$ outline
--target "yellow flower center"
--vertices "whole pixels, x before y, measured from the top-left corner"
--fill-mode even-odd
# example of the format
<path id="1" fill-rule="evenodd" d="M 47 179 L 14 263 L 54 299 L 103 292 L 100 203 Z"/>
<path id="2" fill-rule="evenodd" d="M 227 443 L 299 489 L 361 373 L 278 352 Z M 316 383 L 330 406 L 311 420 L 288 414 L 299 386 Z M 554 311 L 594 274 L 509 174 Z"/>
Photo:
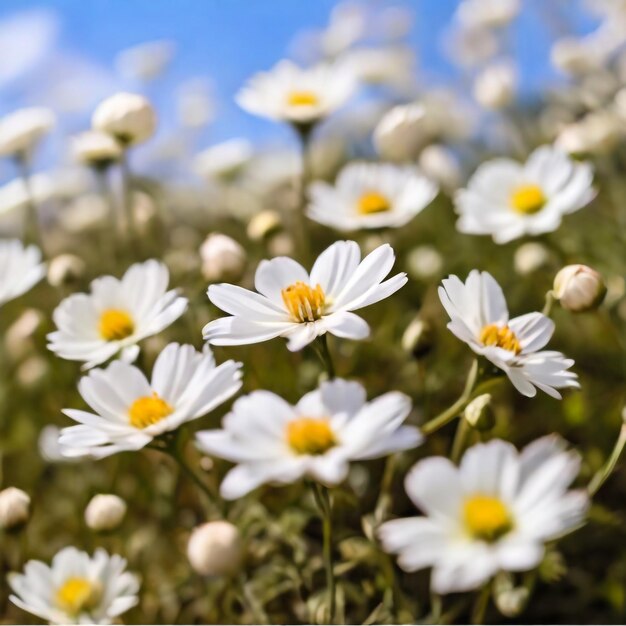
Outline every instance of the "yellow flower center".
<path id="1" fill-rule="evenodd" d="M 482 344 L 486 346 L 494 346 L 499 347 L 517 354 L 521 353 L 521 346 L 514 332 L 507 326 L 499 326 L 495 324 L 491 324 L 484 327 L 481 331 L 479 339 Z"/>
<path id="2" fill-rule="evenodd" d="M 301 281 L 299 281 L 280 291 L 283 301 L 289 313 L 294 321 L 299 322 L 311 322 L 320 319 L 323 313 L 325 301 L 325 296 L 324 292 L 319 284 L 314 288 Z"/>
<path id="3" fill-rule="evenodd" d="M 463 509 L 463 515 L 465 526 L 473 537 L 487 541 L 494 541 L 501 537 L 512 529 L 512 522 L 510 514 L 505 504 L 499 499 L 495 497 L 477 494 L 470 497 L 465 501 Z"/>
<path id="4" fill-rule="evenodd" d="M 319 99 L 316 93 L 312 91 L 308 90 L 300 90 L 298 91 L 292 91 L 288 96 L 288 104 L 291 106 L 314 106 L 319 103 Z"/>
<path id="5" fill-rule="evenodd" d="M 134 321 L 127 311 L 116 309 L 108 309 L 101 314 L 99 322 L 99 330 L 101 337 L 108 341 L 122 340 L 132 335 L 135 329 Z"/>
<path id="6" fill-rule="evenodd" d="M 301 455 L 320 455 L 336 445 L 337 441 L 329 423 L 329 420 L 325 418 L 316 418 L 302 417 L 287 424 L 287 441 L 292 450 Z"/>
<path id="7" fill-rule="evenodd" d="M 85 610 L 94 609 L 101 597 L 101 590 L 99 585 L 85 578 L 79 577 L 69 577 L 56 592 L 56 601 L 59 608 L 71 615 L 77 615 Z"/>
<path id="8" fill-rule="evenodd" d="M 391 204 L 385 196 L 375 191 L 365 193 L 358 199 L 358 207 L 357 209 L 359 213 L 365 215 L 377 213 L 386 212 L 391 209 Z"/>
<path id="9" fill-rule="evenodd" d="M 545 206 L 547 199 L 539 185 L 529 184 L 517 187 L 511 194 L 510 200 L 513 210 L 521 214 L 530 215 L 538 212 Z"/>
<path id="10" fill-rule="evenodd" d="M 173 412 L 173 408 L 164 400 L 155 393 L 151 396 L 141 397 L 134 401 L 128 412 L 130 424 L 136 428 L 143 429 L 162 420 L 168 416 Z"/>

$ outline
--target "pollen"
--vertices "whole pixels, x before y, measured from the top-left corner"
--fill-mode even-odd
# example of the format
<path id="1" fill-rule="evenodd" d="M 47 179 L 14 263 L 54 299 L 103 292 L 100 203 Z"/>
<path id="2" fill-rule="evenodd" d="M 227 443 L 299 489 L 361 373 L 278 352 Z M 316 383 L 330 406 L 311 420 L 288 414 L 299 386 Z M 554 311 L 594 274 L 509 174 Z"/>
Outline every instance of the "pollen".
<path id="1" fill-rule="evenodd" d="M 168 416 L 173 412 L 173 408 L 164 400 L 155 393 L 153 395 L 141 397 L 134 401 L 128 412 L 130 424 L 136 428 L 143 429 L 160 421 Z"/>
<path id="2" fill-rule="evenodd" d="M 540 211 L 544 206 L 547 200 L 542 189 L 538 185 L 530 184 L 528 185 L 522 185 L 516 188 L 511 195 L 510 201 L 513 209 L 520 214 L 531 215 Z"/>
<path id="3" fill-rule="evenodd" d="M 122 340 L 132 335 L 135 329 L 134 321 L 127 311 L 119 309 L 108 309 L 101 314 L 99 322 L 99 330 L 101 337 L 107 341 L 111 341 Z"/>
<path id="4" fill-rule="evenodd" d="M 319 104 L 319 99 L 316 93 L 312 91 L 308 90 L 292 91 L 288 96 L 288 104 L 291 106 L 314 106 Z"/>
<path id="5" fill-rule="evenodd" d="M 83 611 L 95 608 L 101 596 L 101 593 L 99 585 L 85 578 L 79 577 L 70 577 L 59 587 L 56 593 L 56 601 L 59 608 L 71 615 L 77 616 Z"/>
<path id="6" fill-rule="evenodd" d="M 288 423 L 287 428 L 287 441 L 292 450 L 300 455 L 320 455 L 336 445 L 336 439 L 328 419 L 324 418 L 318 418 L 302 417 Z"/>
<path id="7" fill-rule="evenodd" d="M 391 209 L 391 204 L 385 196 L 377 192 L 367 192 L 360 197 L 358 201 L 358 205 L 357 209 L 360 214 L 365 215 L 386 212 Z"/>
<path id="8" fill-rule="evenodd" d="M 319 284 L 314 288 L 301 281 L 299 281 L 280 291 L 283 301 L 292 319 L 297 322 L 312 322 L 321 318 L 324 312 L 325 298 L 324 292 Z"/>
<path id="9" fill-rule="evenodd" d="M 490 542 L 494 541 L 501 537 L 512 529 L 512 522 L 510 514 L 505 504 L 499 499 L 495 497 L 480 494 L 476 494 L 468 498 L 465 502 L 463 508 L 463 516 L 465 525 L 470 534 L 475 538 Z"/>
<path id="10" fill-rule="evenodd" d="M 478 340 L 485 346 L 494 346 L 519 354 L 521 351 L 521 346 L 514 332 L 507 326 L 499 326 L 495 324 L 491 324 L 486 326 L 482 329 Z"/>

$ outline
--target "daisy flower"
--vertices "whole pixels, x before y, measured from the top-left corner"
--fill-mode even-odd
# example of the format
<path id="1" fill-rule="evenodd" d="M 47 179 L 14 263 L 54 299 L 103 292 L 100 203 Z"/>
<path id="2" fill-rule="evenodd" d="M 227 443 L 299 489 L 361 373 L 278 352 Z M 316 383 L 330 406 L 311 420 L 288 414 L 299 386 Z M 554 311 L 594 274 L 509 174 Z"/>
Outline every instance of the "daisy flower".
<path id="1" fill-rule="evenodd" d="M 272 70 L 255 75 L 243 89 L 236 96 L 237 103 L 247 112 L 278 121 L 284 121 L 297 125 L 311 125 L 326 117 L 344 105 L 356 90 L 356 78 L 346 65 L 332 64 L 321 64 L 309 69 L 303 69 L 289 61 L 285 60 L 278 63 Z"/>
<path id="2" fill-rule="evenodd" d="M 0 241 L 0 306 L 24 294 L 43 278 L 46 272 L 46 266 L 41 262 L 42 256 L 41 251 L 33 245 L 25 247 L 18 239 Z"/>
<path id="3" fill-rule="evenodd" d="M 346 478 L 350 461 L 372 459 L 418 446 L 423 440 L 417 428 L 403 425 L 411 409 L 411 400 L 400 392 L 389 392 L 367 403 L 365 389 L 357 382 L 335 379 L 324 383 L 316 390 L 307 394 L 294 406 L 269 391 L 256 391 L 235 401 L 231 412 L 223 419 L 223 430 L 204 431 L 197 433 L 197 445 L 201 451 L 238 463 L 222 481 L 221 492 L 224 498 L 237 499 L 263 484 L 271 482 L 286 484 L 307 476 L 327 485 L 336 485 Z"/>
<path id="4" fill-rule="evenodd" d="M 9 574 L 8 581 L 14 593 L 9 599 L 17 606 L 53 624 L 109 624 L 117 617 L 138 603 L 139 582 L 135 575 L 125 571 L 126 561 L 118 555 L 110 555 L 102 549 L 97 549 L 92 557 L 73 547 L 66 547 L 57 553 L 49 566 L 40 561 L 31 560 L 26 563 L 23 574 Z"/>
<path id="5" fill-rule="evenodd" d="M 507 158 L 494 159 L 481 165 L 469 181 L 467 188 L 458 191 L 455 200 L 456 209 L 460 216 L 457 226 L 460 232 L 471 234 L 490 234 L 496 243 L 503 244 L 526 235 L 536 235 L 554 231 L 559 227 L 563 216 L 575 212 L 589 203 L 596 195 L 592 186 L 593 170 L 591 164 L 574 161 L 556 147 L 542 146 L 534 151 L 524 165 Z"/>
<path id="6" fill-rule="evenodd" d="M 402 273 L 383 281 L 392 268 L 395 258 L 392 248 L 387 244 L 381 245 L 360 262 L 359 245 L 353 241 L 340 241 L 333 244 L 320 255 L 314 264 L 310 274 L 297 262 L 287 257 L 278 257 L 260 262 L 255 277 L 256 293 L 231 284 L 210 285 L 207 294 L 212 303 L 231 315 L 208 323 L 203 330 L 204 339 L 215 345 L 240 345 L 261 342 L 280 336 L 288 338 L 288 348 L 292 351 L 300 350 L 316 338 L 328 332 L 342 338 L 361 339 L 369 336 L 369 325 L 352 311 L 375 303 L 392 295 L 407 282 L 406 274 Z"/>
<path id="7" fill-rule="evenodd" d="M 461 340 L 468 344 L 475 353 L 483 356 L 505 372 L 512 383 L 522 395 L 535 397 L 537 387 L 554 398 L 562 398 L 556 388 L 578 388 L 577 375 L 567 370 L 575 363 L 558 352 L 541 350 L 549 341 L 554 331 L 554 323 L 543 314 L 536 312 L 510 319 L 506 302 L 501 288 L 489 273 L 472 270 L 465 283 L 453 275 L 443 280 L 439 292 L 440 299 L 451 320 L 448 324 L 448 329 Z"/>
<path id="8" fill-rule="evenodd" d="M 579 471 L 580 457 L 575 451 L 566 451 L 563 441 L 555 436 L 548 436 L 535 441 L 519 452 L 509 443 L 499 440 L 473 446 L 464 455 L 458 468 L 445 457 L 432 457 L 418 462 L 406 477 L 405 488 L 408 495 L 425 516 L 386 521 L 379 529 L 379 536 L 385 551 L 399 555 L 398 562 L 401 568 L 411 572 L 432 566 L 431 586 L 433 591 L 440 594 L 472 590 L 481 586 L 499 571 L 528 571 L 538 566 L 543 559 L 546 543 L 572 531 L 583 522 L 588 505 L 586 491 L 567 491 Z"/>
<path id="9" fill-rule="evenodd" d="M 324 182 L 315 182 L 309 188 L 310 205 L 307 212 L 310 218 L 320 223 L 345 231 L 367 228 L 400 227 L 406 224 L 429 204 L 437 194 L 437 186 L 413 167 L 404 167 L 387 164 L 363 163 L 352 163 L 343 168 L 334 186 Z"/>
<path id="10" fill-rule="evenodd" d="M 105 369 L 95 369 L 79 381 L 79 393 L 95 413 L 65 408 L 64 414 L 80 424 L 65 428 L 60 432 L 59 443 L 63 454 L 68 457 L 88 455 L 94 458 L 103 458 L 118 452 L 141 449 L 158 436 L 176 429 L 185 423 L 205 415 L 234 395 L 241 386 L 241 364 L 231 360 L 217 366 L 210 350 L 199 353 L 190 345 L 170 343 L 159 355 L 155 363 L 150 383 L 139 368 L 122 361 L 114 361 Z"/>
<path id="11" fill-rule="evenodd" d="M 140 340 L 160 332 L 183 314 L 187 306 L 187 298 L 179 297 L 176 290 L 167 291 L 169 273 L 165 265 L 155 260 L 150 260 L 143 263 L 135 264 L 128 269 L 121 280 L 111 276 L 101 277 L 91 282 L 91 294 L 74 294 L 63 300 L 53 313 L 53 318 L 58 330 L 48 335 L 49 349 L 62 358 L 85 362 L 83 368 L 88 369 L 104 362 L 121 351 L 125 359 L 133 361 L 139 351 L 137 344 Z"/>

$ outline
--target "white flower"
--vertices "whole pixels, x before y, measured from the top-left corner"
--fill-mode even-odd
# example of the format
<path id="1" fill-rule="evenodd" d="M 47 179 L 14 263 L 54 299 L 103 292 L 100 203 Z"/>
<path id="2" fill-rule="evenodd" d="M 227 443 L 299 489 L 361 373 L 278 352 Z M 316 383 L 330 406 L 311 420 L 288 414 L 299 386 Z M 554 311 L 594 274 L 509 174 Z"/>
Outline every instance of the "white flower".
<path id="1" fill-rule="evenodd" d="M 59 440 L 63 455 L 71 457 L 88 454 L 95 458 L 103 458 L 122 451 L 141 449 L 158 436 L 176 429 L 185 423 L 205 415 L 234 395 L 241 386 L 241 364 L 230 360 L 218 366 L 210 350 L 199 353 L 190 345 L 171 343 L 157 356 L 150 383 L 140 369 L 122 361 L 114 361 L 105 369 L 95 369 L 79 381 L 79 393 L 95 413 L 65 408 L 63 413 L 80 424 L 62 429 Z"/>
<path id="2" fill-rule="evenodd" d="M 58 330 L 48 335 L 49 349 L 62 358 L 85 362 L 84 370 L 104 362 L 122 350 L 125 358 L 130 359 L 138 353 L 137 342 L 160 332 L 183 314 L 187 306 L 187 299 L 179 296 L 176 290 L 167 291 L 169 273 L 165 265 L 154 260 L 132 265 L 126 272 L 121 280 L 111 276 L 103 276 L 91 282 L 91 294 L 74 294 L 63 300 L 52 314 Z"/>
<path id="3" fill-rule="evenodd" d="M 155 79 L 164 74 L 173 59 L 176 46 L 172 41 L 164 40 L 157 40 L 143 43 L 121 51 L 115 59 L 116 68 L 123 77 L 132 80 L 148 82 Z"/>
<path id="4" fill-rule="evenodd" d="M 264 341 L 280 336 L 288 338 L 288 348 L 292 351 L 300 350 L 319 336 L 328 332 L 342 338 L 361 339 L 369 336 L 370 329 L 366 322 L 351 311 L 373 304 L 390 296 L 407 283 L 406 275 L 402 272 L 383 282 L 393 266 L 395 255 L 389 244 L 381 245 L 362 261 L 358 244 L 352 241 L 338 241 L 322 253 L 315 262 L 310 274 L 297 262 L 287 257 L 278 257 L 260 262 L 255 277 L 256 293 L 231 284 L 210 285 L 208 295 L 211 302 L 232 316 L 218 319 L 207 324 L 203 330 L 204 339 L 215 345 L 242 345 Z"/>
<path id="5" fill-rule="evenodd" d="M 73 138 L 72 145 L 73 151 L 77 160 L 90 166 L 99 167 L 105 167 L 117 161 L 121 158 L 123 151 L 122 147 L 115 137 L 107 133 L 99 131 L 87 131 L 81 133 Z"/>
<path id="6" fill-rule="evenodd" d="M 524 164 L 505 158 L 493 159 L 482 164 L 471 178 L 466 189 L 459 190 L 455 198 L 456 209 L 460 216 L 457 226 L 460 232 L 471 234 L 490 234 L 496 243 L 503 244 L 525 235 L 537 235 L 556 230 L 560 225 L 563 216 L 575 212 L 589 203 L 596 195 L 592 186 L 593 170 L 591 164 L 575 162 L 564 153 L 552 146 L 542 146 L 533 152 Z"/>
<path id="7" fill-rule="evenodd" d="M 405 225 L 433 200 L 438 190 L 436 185 L 411 166 L 402 167 L 389 164 L 363 163 L 350 163 L 340 172 L 334 186 L 324 182 L 315 182 L 309 188 L 310 204 L 306 215 L 320 223 L 345 231 L 367 228 L 400 227 Z"/>
<path id="8" fill-rule="evenodd" d="M 455 15 L 465 26 L 478 28 L 482 27 L 487 28 L 496 28 L 506 26 L 517 16 L 521 9 L 521 0 L 463 0 L 459 5 Z"/>
<path id="9" fill-rule="evenodd" d="M 248 140 L 242 139 L 233 139 L 211 146 L 197 155 L 194 160 L 194 168 L 199 175 L 209 180 L 228 178 L 239 173 L 250 161 L 253 155 L 253 146 Z"/>
<path id="10" fill-rule="evenodd" d="M 241 107 L 250 113 L 271 119 L 285 121 L 298 125 L 312 124 L 326 117 L 344 105 L 353 94 L 356 88 L 356 80 L 354 74 L 345 65 L 331 64 L 318 65 L 310 69 L 303 69 L 289 61 L 284 60 L 277 64 L 272 70 L 255 75 L 237 95 L 236 100 Z"/>
<path id="11" fill-rule="evenodd" d="M 256 391 L 235 401 L 231 412 L 223 419 L 223 430 L 204 431 L 197 434 L 197 445 L 203 452 L 227 459 L 238 464 L 227 475 L 221 485 L 221 494 L 228 499 L 239 498 L 263 484 L 271 482 L 286 484 L 307 476 L 327 485 L 336 485 L 346 478 L 350 461 L 371 459 L 415 447 L 421 443 L 422 437 L 417 428 L 402 425 L 411 409 L 410 398 L 398 392 L 387 393 L 368 403 L 365 390 L 359 383 L 335 379 L 324 383 L 316 390 L 305 395 L 294 408 L 279 396 L 267 391 Z"/>
<path id="12" fill-rule="evenodd" d="M 246 263 L 246 253 L 244 249 L 237 241 L 226 235 L 219 233 L 212 233 L 205 240 L 200 248 L 200 254 L 202 262 L 202 272 L 204 277 L 211 282 L 227 276 L 236 276 L 242 272 Z"/>
<path id="13" fill-rule="evenodd" d="M 219 520 L 206 523 L 194 529 L 189 539 L 187 550 L 187 555 L 192 568 L 201 575 L 208 576 L 218 576 L 232 573 L 237 570 L 241 562 L 243 554 L 243 548 L 241 536 L 237 527 L 226 521 Z"/>
<path id="14" fill-rule="evenodd" d="M 89 501 L 84 514 L 86 523 L 89 528 L 96 531 L 109 531 L 115 529 L 120 525 L 127 511 L 127 506 L 124 500 L 118 496 L 113 494 L 98 494 Z"/>
<path id="15" fill-rule="evenodd" d="M 30 516 L 30 509 L 31 499 L 29 495 L 20 489 L 13 487 L 8 487 L 0 492 L 0 529 L 4 529 L 8 530 L 20 527 L 26 523 Z"/>
<path id="16" fill-rule="evenodd" d="M 447 190 L 455 190 L 460 186 L 461 176 L 461 169 L 458 158 L 450 149 L 443 145 L 439 144 L 431 144 L 422 150 L 418 160 L 418 164 L 423 173 L 432 180 L 435 181 Z"/>
<path id="17" fill-rule="evenodd" d="M 541 350 L 549 341 L 554 331 L 554 324 L 549 318 L 538 312 L 530 313 L 511 319 L 502 290 L 490 273 L 472 270 L 464 284 L 458 277 L 453 275 L 441 282 L 443 286 L 439 287 L 439 298 L 451 319 L 447 328 L 456 336 L 469 345 L 475 353 L 483 356 L 504 371 L 518 391 L 525 396 L 532 397 L 536 395 L 535 386 L 554 398 L 561 398 L 556 388 L 579 388 L 576 373 L 567 371 L 575 361 L 566 358 L 559 352 Z"/>
<path id="18" fill-rule="evenodd" d="M 608 111 L 599 110 L 588 114 L 579 120 L 566 125 L 561 129 L 555 143 L 558 148 L 572 155 L 593 154 L 605 154 L 610 152 L 618 145 L 624 134 L 622 122 L 616 114 Z"/>
<path id="19" fill-rule="evenodd" d="M 478 103 L 488 109 L 500 109 L 510 104 L 514 97 L 517 85 L 517 74 L 515 66 L 510 61 L 501 61 L 487 66 L 477 77 L 474 83 L 474 96 Z"/>
<path id="20" fill-rule="evenodd" d="M 131 93 L 120 92 L 104 100 L 96 109 L 92 117 L 92 125 L 94 129 L 111 134 L 124 145 L 140 143 L 150 138 L 155 132 L 157 121 L 156 113 L 150 102 L 143 96 Z"/>
<path id="21" fill-rule="evenodd" d="M 49 109 L 38 107 L 33 107 L 18 110 L 0 119 L 0 156 L 9 156 L 24 157 L 29 155 L 43 137 L 49 133 L 55 123 L 55 116 Z"/>
<path id="22" fill-rule="evenodd" d="M 24 574 L 9 574 L 8 582 L 15 595 L 10 595 L 10 600 L 19 607 L 53 624 L 108 624 L 138 603 L 139 582 L 135 576 L 125 571 L 126 560 L 117 555 L 110 555 L 102 549 L 97 549 L 92 557 L 72 547 L 66 547 L 57 553 L 49 566 L 40 561 L 29 560 L 24 567 Z"/>
<path id="23" fill-rule="evenodd" d="M 46 267 L 41 262 L 41 251 L 33 245 L 25 247 L 18 239 L 13 240 L 0 240 L 0 306 L 24 294 L 43 278 L 46 272 Z"/>
<path id="24" fill-rule="evenodd" d="M 401 46 L 385 46 L 383 47 L 370 47 L 356 48 L 346 52 L 341 57 L 343 62 L 353 71 L 359 82 L 376 85 L 385 85 L 406 90 L 415 83 L 415 54 L 411 49 Z"/>
<path id="25" fill-rule="evenodd" d="M 431 586 L 433 591 L 441 594 L 471 590 L 480 587 L 499 571 L 527 571 L 539 566 L 545 551 L 545 544 L 573 530 L 583 522 L 589 499 L 584 491 L 568 491 L 569 486 L 578 474 L 580 459 L 578 453 L 565 451 L 563 442 L 557 436 L 548 436 L 531 443 L 520 453 L 509 443 L 499 440 L 473 446 L 465 454 L 458 468 L 445 457 L 434 457 L 418 462 L 406 477 L 405 489 L 413 502 L 426 516 L 393 520 L 385 523 L 379 528 L 379 536 L 386 551 L 399 555 L 398 563 L 405 571 L 414 571 L 432 566 Z"/>
<path id="26" fill-rule="evenodd" d="M 598 307 L 606 296 L 607 288 L 602 277 L 596 270 L 581 264 L 564 266 L 557 274 L 554 280 L 553 293 L 555 297 L 565 309 L 574 312 L 584 312 Z"/>
<path id="27" fill-rule="evenodd" d="M 420 150 L 432 138 L 427 118 L 427 112 L 421 104 L 414 103 L 412 104 L 395 106 L 382 117 L 374 131 L 373 139 L 377 150 L 382 157 L 393 160 L 404 161 L 415 159 Z"/>

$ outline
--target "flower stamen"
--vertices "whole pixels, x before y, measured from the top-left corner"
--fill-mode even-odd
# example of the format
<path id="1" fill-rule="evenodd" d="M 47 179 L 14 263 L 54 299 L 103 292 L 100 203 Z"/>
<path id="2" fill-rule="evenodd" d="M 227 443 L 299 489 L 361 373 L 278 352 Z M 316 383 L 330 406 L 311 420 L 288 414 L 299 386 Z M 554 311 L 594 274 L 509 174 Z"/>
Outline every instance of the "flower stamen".
<path id="1" fill-rule="evenodd" d="M 58 607 L 70 615 L 79 615 L 82 611 L 94 608 L 100 599 L 101 593 L 99 585 L 85 578 L 79 577 L 69 577 L 58 589 L 56 593 L 56 600 Z"/>
<path id="2" fill-rule="evenodd" d="M 475 538 L 490 542 L 493 542 L 511 530 L 513 526 L 510 514 L 505 504 L 499 499 L 495 497 L 479 494 L 470 497 L 464 502 L 463 511 L 463 516 L 465 525 L 470 534 Z"/>
<path id="3" fill-rule="evenodd" d="M 107 309 L 100 315 L 99 326 L 99 332 L 102 338 L 108 341 L 122 340 L 132 335 L 135 329 L 134 321 L 127 311 L 119 309 Z"/>
<path id="4" fill-rule="evenodd" d="M 128 412 L 130 424 L 134 427 L 139 429 L 143 429 L 160 421 L 173 413 L 173 408 L 155 392 L 150 396 L 141 397 L 134 401 Z"/>
<path id="5" fill-rule="evenodd" d="M 324 292 L 319 284 L 314 288 L 307 284 L 301 281 L 297 282 L 282 290 L 281 295 L 286 308 L 294 321 L 299 322 L 312 322 L 321 318 L 323 314 L 325 302 L 325 296 Z"/>
<path id="6" fill-rule="evenodd" d="M 478 340 L 485 346 L 495 346 L 513 352 L 517 355 L 521 352 L 521 345 L 514 332 L 507 326 L 499 326 L 495 324 L 489 324 L 482 329 Z"/>
<path id="7" fill-rule="evenodd" d="M 540 211 L 546 203 L 547 199 L 542 189 L 538 185 L 532 184 L 518 186 L 512 193 L 510 199 L 512 208 L 518 213 L 526 215 L 531 215 Z"/>
<path id="8" fill-rule="evenodd" d="M 314 106 L 319 103 L 319 99 L 317 95 L 313 91 L 307 90 L 302 90 L 298 91 L 292 91 L 288 96 L 288 103 L 290 106 L 294 106 L 298 107 L 303 106 Z"/>
<path id="9" fill-rule="evenodd" d="M 373 191 L 365 193 L 359 198 L 357 207 L 358 213 L 365 215 L 386 212 L 391 209 L 391 204 L 388 199 L 388 198 L 377 192 Z"/>
<path id="10" fill-rule="evenodd" d="M 302 417 L 288 423 L 286 431 L 287 442 L 293 451 L 300 455 L 320 455 L 336 445 L 337 441 L 327 418 L 318 418 Z"/>

